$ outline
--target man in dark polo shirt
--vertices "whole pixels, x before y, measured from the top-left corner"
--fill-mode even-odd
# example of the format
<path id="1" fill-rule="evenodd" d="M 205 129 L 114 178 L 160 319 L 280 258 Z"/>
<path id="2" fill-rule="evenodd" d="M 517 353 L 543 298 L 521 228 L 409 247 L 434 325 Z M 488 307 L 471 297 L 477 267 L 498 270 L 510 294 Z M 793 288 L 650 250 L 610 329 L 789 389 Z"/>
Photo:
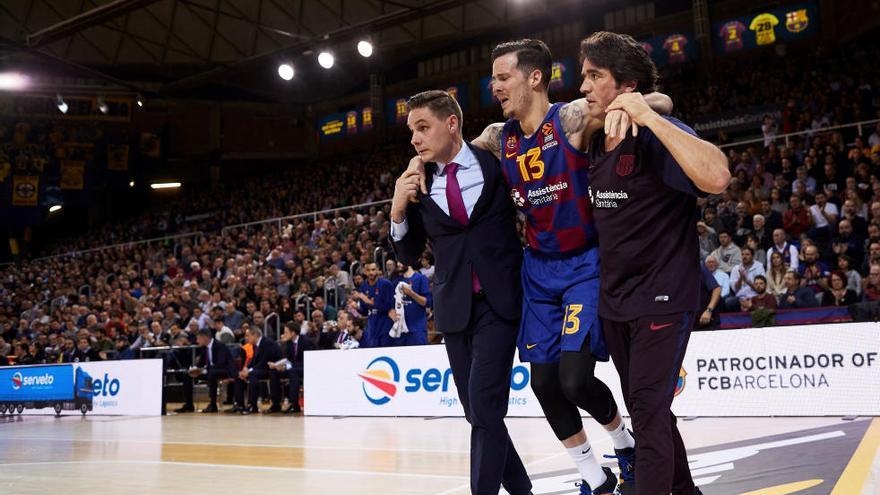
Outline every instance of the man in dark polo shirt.
<path id="1" fill-rule="evenodd" d="M 675 387 L 691 330 L 699 316 L 701 271 L 696 223 L 698 218 L 697 197 L 724 191 L 730 179 L 727 158 L 717 147 L 698 138 L 692 129 L 674 118 L 660 116 L 646 105 L 641 94 L 656 90 L 657 69 L 641 45 L 628 36 L 599 31 L 581 43 L 583 86 L 589 116 L 602 119 L 611 109 L 623 109 L 641 129 L 618 136 L 614 122 L 605 124 L 610 133 L 596 132 L 591 142 L 590 196 L 599 237 L 601 265 L 599 310 L 609 351 L 620 376 L 626 404 L 631 415 L 636 441 L 635 495 L 692 495 L 698 493 L 689 470 L 686 451 L 670 409 Z"/>

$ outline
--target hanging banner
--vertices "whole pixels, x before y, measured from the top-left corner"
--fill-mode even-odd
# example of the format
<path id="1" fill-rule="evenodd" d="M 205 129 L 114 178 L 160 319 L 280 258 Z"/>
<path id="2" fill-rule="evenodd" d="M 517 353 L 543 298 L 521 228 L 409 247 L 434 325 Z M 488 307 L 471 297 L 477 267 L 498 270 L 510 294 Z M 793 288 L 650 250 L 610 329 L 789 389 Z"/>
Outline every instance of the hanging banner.
<path id="1" fill-rule="evenodd" d="M 372 130 L 373 126 L 373 111 L 372 107 L 366 107 L 362 109 L 361 114 L 362 130 L 367 131 Z"/>
<path id="2" fill-rule="evenodd" d="M 141 133 L 140 140 L 141 151 L 144 156 L 152 158 L 159 158 L 161 155 L 161 140 L 156 134 L 148 133 Z"/>
<path id="3" fill-rule="evenodd" d="M 61 163 L 61 170 L 59 186 L 63 190 L 82 190 L 84 187 L 84 182 L 85 162 L 78 160 L 63 160 Z"/>
<path id="4" fill-rule="evenodd" d="M 108 144 L 107 149 L 107 166 L 108 170 L 117 171 L 127 171 L 128 167 L 129 145 L 127 144 Z"/>
<path id="5" fill-rule="evenodd" d="M 12 206 L 36 206 L 37 204 L 39 185 L 39 176 L 13 176 Z"/>
<path id="6" fill-rule="evenodd" d="M 738 17 L 733 19 L 727 19 L 715 24 L 712 31 L 714 45 L 717 51 L 722 54 L 728 54 L 761 47 L 771 46 L 777 43 L 806 39 L 818 33 L 819 14 L 818 5 L 814 2 L 809 2 L 786 7 L 781 7 L 764 11 L 758 11 L 755 15 Z"/>

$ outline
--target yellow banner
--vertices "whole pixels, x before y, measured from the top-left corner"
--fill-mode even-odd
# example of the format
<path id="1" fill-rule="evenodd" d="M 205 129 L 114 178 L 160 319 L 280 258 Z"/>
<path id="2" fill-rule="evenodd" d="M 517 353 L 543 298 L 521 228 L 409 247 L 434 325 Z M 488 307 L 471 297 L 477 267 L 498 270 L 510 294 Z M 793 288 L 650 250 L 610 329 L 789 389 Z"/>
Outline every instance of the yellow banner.
<path id="1" fill-rule="evenodd" d="M 38 197 L 39 176 L 13 176 L 13 195 L 12 202 L 13 206 L 36 206 Z"/>
<path id="2" fill-rule="evenodd" d="M 107 166 L 108 170 L 120 171 L 124 171 L 128 170 L 128 166 L 129 146 L 126 144 L 108 144 L 107 157 Z"/>
<path id="3" fill-rule="evenodd" d="M 85 162 L 77 160 L 63 160 L 61 163 L 60 188 L 63 190 L 82 190 L 84 186 L 84 176 Z"/>

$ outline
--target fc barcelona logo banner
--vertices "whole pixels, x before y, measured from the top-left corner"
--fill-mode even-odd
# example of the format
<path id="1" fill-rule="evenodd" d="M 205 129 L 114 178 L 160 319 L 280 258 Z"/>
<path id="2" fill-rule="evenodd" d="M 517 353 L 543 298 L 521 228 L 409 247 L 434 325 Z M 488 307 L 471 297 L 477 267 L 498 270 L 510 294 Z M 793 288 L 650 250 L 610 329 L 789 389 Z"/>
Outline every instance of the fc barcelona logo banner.
<path id="1" fill-rule="evenodd" d="M 61 162 L 60 188 L 63 190 L 82 190 L 84 186 L 84 178 L 85 164 L 83 161 L 73 160 L 65 160 Z"/>
<path id="2" fill-rule="evenodd" d="M 36 206 L 38 196 L 39 180 L 39 176 L 13 176 L 13 195 L 12 202 L 13 206 Z"/>
<path id="3" fill-rule="evenodd" d="M 107 166 L 108 170 L 119 171 L 126 171 L 128 168 L 129 145 L 125 144 L 108 144 L 107 151 Z"/>

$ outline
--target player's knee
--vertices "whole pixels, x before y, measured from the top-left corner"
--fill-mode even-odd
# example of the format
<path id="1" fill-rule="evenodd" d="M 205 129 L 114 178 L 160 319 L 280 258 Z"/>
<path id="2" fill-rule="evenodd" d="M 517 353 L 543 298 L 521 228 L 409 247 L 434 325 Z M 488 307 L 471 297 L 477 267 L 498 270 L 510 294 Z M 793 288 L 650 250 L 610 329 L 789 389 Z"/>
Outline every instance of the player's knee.
<path id="1" fill-rule="evenodd" d="M 532 389 L 536 396 L 539 400 L 552 394 L 559 389 L 558 367 L 552 364 L 532 363 L 530 383 Z"/>

